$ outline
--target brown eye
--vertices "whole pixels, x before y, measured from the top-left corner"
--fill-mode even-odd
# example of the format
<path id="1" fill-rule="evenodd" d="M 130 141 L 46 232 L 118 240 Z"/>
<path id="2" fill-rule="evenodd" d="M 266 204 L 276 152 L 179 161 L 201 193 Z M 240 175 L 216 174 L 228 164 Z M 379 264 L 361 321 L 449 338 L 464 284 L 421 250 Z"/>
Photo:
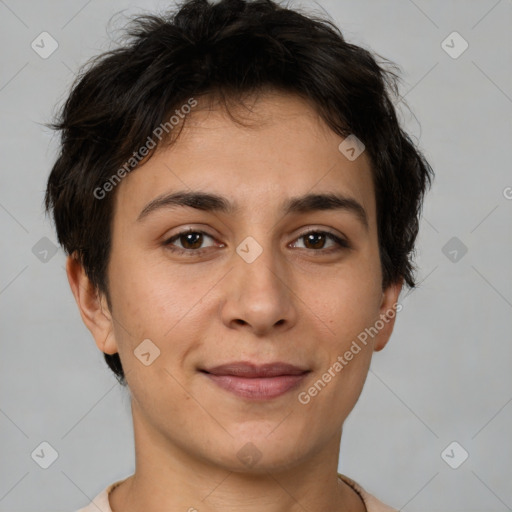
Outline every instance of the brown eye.
<path id="1" fill-rule="evenodd" d="M 199 249 L 203 242 L 203 234 L 198 232 L 194 232 L 192 233 L 188 233 L 179 235 L 178 238 L 183 248 L 188 249 Z"/>
<path id="2" fill-rule="evenodd" d="M 190 229 L 176 234 L 164 242 L 163 245 L 173 252 L 182 253 L 193 255 L 199 254 L 208 249 L 208 247 L 202 247 L 203 243 L 205 243 L 205 239 L 208 238 L 213 240 L 213 237 L 204 232 Z"/>
<path id="3" fill-rule="evenodd" d="M 328 253 L 350 248 L 350 244 L 345 240 L 327 231 L 313 230 L 301 235 L 297 240 L 303 240 L 304 248 L 316 252 Z M 325 244 L 329 241 L 333 242 L 334 246 L 325 249 Z"/>
<path id="4" fill-rule="evenodd" d="M 316 232 L 318 233 L 311 233 L 303 236 L 305 242 L 306 248 L 313 249 L 322 249 L 325 244 L 327 238 L 325 233 Z"/>

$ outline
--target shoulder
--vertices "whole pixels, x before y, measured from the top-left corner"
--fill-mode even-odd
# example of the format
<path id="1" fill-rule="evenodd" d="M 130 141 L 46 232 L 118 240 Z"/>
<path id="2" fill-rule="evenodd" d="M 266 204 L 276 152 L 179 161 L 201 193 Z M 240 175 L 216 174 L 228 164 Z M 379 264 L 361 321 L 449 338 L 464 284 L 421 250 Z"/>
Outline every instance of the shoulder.
<path id="1" fill-rule="evenodd" d="M 384 504 L 375 497 L 366 491 L 357 483 L 353 480 L 346 476 L 339 473 L 338 472 L 338 476 L 346 483 L 352 487 L 355 491 L 359 493 L 363 500 L 368 512 L 397 512 L 397 510 Z"/>
<path id="2" fill-rule="evenodd" d="M 127 478 L 120 480 L 113 483 L 108 486 L 97 495 L 89 504 L 74 512 L 112 512 L 109 501 L 108 497 L 111 491 Z"/>

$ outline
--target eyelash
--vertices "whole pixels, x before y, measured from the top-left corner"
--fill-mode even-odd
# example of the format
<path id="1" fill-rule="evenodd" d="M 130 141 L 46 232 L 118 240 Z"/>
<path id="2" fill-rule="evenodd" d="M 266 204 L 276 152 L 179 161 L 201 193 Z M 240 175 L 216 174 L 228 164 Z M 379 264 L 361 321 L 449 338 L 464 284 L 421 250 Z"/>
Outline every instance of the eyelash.
<path id="1" fill-rule="evenodd" d="M 336 243 L 338 247 L 327 249 L 309 249 L 309 251 L 324 254 L 329 254 L 352 248 L 348 241 L 339 237 L 328 231 L 313 229 L 301 234 L 296 240 L 303 238 L 311 234 L 324 234 L 327 238 Z M 196 249 L 183 249 L 172 246 L 172 242 L 180 238 L 181 236 L 189 234 L 201 234 L 213 239 L 215 238 L 204 231 L 198 230 L 190 229 L 177 233 L 170 238 L 163 242 L 164 246 L 171 251 L 178 254 L 184 254 L 188 256 L 194 256 L 199 255 L 210 248 Z"/>

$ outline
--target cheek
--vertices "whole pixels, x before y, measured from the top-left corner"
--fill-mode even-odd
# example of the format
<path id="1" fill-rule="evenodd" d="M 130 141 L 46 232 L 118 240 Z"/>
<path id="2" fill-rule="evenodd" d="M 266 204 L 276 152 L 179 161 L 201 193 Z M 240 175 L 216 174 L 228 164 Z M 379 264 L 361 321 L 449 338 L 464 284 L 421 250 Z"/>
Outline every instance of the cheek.
<path id="1" fill-rule="evenodd" d="M 314 296 L 310 293 L 307 302 L 328 329 L 330 344 L 340 345 L 342 346 L 359 335 L 361 331 L 373 324 L 378 317 L 382 296 L 382 292 L 378 275 L 372 275 L 370 269 L 363 271 L 359 268 L 342 270 L 338 275 L 334 274 L 323 286 L 317 286 Z"/>
<path id="2" fill-rule="evenodd" d="M 373 352 L 373 340 L 364 336 L 365 330 L 372 325 L 378 316 L 381 296 L 380 287 L 370 280 L 363 282 L 350 279 L 340 279 L 331 283 L 328 291 L 323 291 L 321 297 L 315 301 L 315 308 L 324 324 L 329 327 L 326 335 L 320 337 L 318 349 L 323 352 L 315 381 L 304 392 L 301 403 L 309 402 L 307 406 L 312 416 L 325 417 L 332 415 L 332 421 L 335 423 L 345 418 L 358 400 L 366 379 Z"/>
<path id="3" fill-rule="evenodd" d="M 181 318 L 192 305 L 195 292 L 193 287 L 185 285 L 186 276 L 173 269 L 172 274 L 166 266 L 147 262 L 148 258 L 142 256 L 138 258 L 127 256 L 123 258 L 118 258 L 118 264 L 112 265 L 111 278 L 112 297 L 119 316 L 122 316 L 127 325 L 135 327 L 138 334 L 160 336 L 173 325 L 173 320 Z M 149 328 L 150 332 L 146 332 Z"/>
<path id="4" fill-rule="evenodd" d="M 203 316 L 204 306 L 201 299 L 211 287 L 210 280 L 202 281 L 190 275 L 190 271 L 184 265 L 183 270 L 175 268 L 170 273 L 168 265 L 160 264 L 145 265 L 132 259 L 127 257 L 112 266 L 110 285 L 115 323 L 115 335 L 124 369 L 139 371 L 141 365 L 134 356 L 134 352 L 143 341 L 149 338 L 160 351 L 160 355 L 155 361 L 155 367 L 177 366 L 190 346 L 194 343 L 194 327 L 199 327 L 198 320 Z"/>

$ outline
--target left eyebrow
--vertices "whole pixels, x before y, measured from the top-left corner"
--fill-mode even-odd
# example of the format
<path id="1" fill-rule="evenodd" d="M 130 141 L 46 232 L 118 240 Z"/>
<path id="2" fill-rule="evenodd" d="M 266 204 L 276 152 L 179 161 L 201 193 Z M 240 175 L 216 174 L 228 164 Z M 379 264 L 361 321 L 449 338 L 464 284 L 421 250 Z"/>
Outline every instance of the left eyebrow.
<path id="1" fill-rule="evenodd" d="M 161 195 L 149 202 L 139 214 L 137 221 L 141 221 L 151 213 L 162 208 L 189 207 L 204 211 L 217 212 L 232 215 L 240 212 L 240 206 L 223 196 L 215 194 L 197 191 L 178 191 L 173 193 Z M 301 196 L 287 199 L 282 205 L 282 209 L 285 215 L 293 213 L 306 213 L 315 211 L 342 210 L 352 214 L 362 224 L 367 232 L 369 228 L 368 215 L 363 207 L 356 199 L 342 194 L 328 193 L 308 194 Z"/>

